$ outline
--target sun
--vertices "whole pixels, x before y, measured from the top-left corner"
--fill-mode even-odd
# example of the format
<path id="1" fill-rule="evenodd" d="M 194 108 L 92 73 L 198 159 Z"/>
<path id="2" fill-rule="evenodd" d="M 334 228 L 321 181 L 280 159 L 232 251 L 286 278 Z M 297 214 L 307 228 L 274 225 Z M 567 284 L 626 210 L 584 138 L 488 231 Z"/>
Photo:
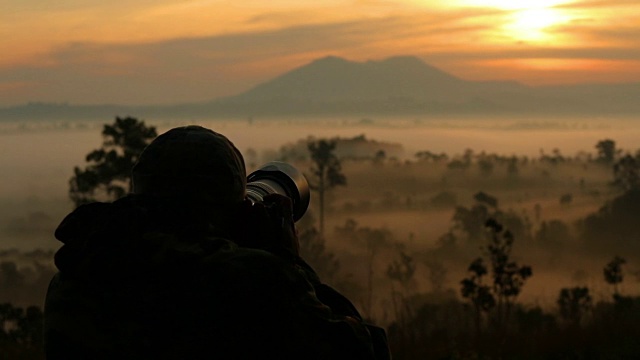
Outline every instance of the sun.
<path id="1" fill-rule="evenodd" d="M 554 37 L 550 30 L 555 26 L 560 25 L 569 21 L 569 16 L 561 9 L 556 6 L 568 3 L 568 0 L 461 0 L 464 6 L 496 8 L 505 12 L 505 21 L 500 30 L 503 36 L 520 41 L 537 42 L 552 41 Z"/>
<path id="2" fill-rule="evenodd" d="M 565 23 L 568 19 L 560 12 L 552 8 L 529 8 L 527 9 L 517 10 L 512 13 L 510 17 L 510 21 L 503 26 L 503 29 L 507 35 L 519 40 L 526 41 L 538 41 L 551 40 L 553 36 L 549 31 L 551 27 Z"/>

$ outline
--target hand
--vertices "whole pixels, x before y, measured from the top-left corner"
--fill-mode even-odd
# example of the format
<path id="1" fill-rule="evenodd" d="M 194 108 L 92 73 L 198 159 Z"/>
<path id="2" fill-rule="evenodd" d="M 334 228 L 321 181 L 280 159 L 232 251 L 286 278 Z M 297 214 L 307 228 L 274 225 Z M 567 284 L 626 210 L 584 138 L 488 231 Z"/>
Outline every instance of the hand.
<path id="1" fill-rule="evenodd" d="M 243 215 L 244 220 L 241 224 L 239 244 L 243 246 L 258 248 L 272 252 L 278 255 L 282 255 L 283 251 L 296 257 L 299 257 L 299 244 L 297 232 L 293 218 L 293 211 L 291 199 L 285 196 L 277 194 L 270 194 L 265 196 L 263 202 L 259 202 L 252 204 L 250 200 L 245 200 Z"/>
<path id="2" fill-rule="evenodd" d="M 298 257 L 300 249 L 298 235 L 293 216 L 293 203 L 289 197 L 277 194 L 271 194 L 264 197 L 263 204 L 267 207 L 267 212 L 271 214 L 273 220 L 276 226 L 279 222 L 279 226 L 276 231 L 279 236 L 280 243 L 294 255 Z"/>

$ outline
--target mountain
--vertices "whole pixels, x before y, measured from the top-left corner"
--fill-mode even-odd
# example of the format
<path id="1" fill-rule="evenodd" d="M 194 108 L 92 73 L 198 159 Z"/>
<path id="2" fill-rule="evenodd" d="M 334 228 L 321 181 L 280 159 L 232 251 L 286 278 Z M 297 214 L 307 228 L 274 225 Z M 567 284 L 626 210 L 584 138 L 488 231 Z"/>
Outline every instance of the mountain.
<path id="1" fill-rule="evenodd" d="M 465 106 L 471 108 L 500 108 L 491 99 L 480 96 L 489 93 L 499 95 L 505 92 L 521 92 L 526 90 L 525 86 L 515 82 L 472 82 L 463 80 L 427 64 L 418 58 L 409 56 L 395 57 L 380 61 L 369 61 L 362 63 L 353 62 L 337 57 L 329 56 L 312 62 L 238 95 L 224 99 L 221 103 L 257 107 L 266 112 L 288 109 L 292 111 L 325 112 L 377 111 L 394 112 L 431 110 L 442 111 L 460 109 Z"/>
<path id="2" fill-rule="evenodd" d="M 256 116 L 356 114 L 360 116 L 417 114 L 421 116 L 438 115 L 526 115 L 530 114 L 557 115 L 619 115 L 640 114 L 640 83 L 614 84 L 598 84 L 534 87 L 527 86 L 514 81 L 466 81 L 427 64 L 417 57 L 408 56 L 394 57 L 379 61 L 355 62 L 329 55 L 297 68 L 238 95 L 216 99 L 209 102 L 160 106 L 122 106 L 114 105 L 76 106 L 65 104 L 49 104 L 33 103 L 23 106 L 0 109 L 0 119 L 110 118 L 116 115 L 131 115 L 149 119 L 158 118 L 197 118 L 217 116 L 246 118 Z"/>
<path id="3" fill-rule="evenodd" d="M 370 61 L 363 63 L 352 62 L 336 57 L 326 57 L 313 62 L 260 85 L 236 97 L 237 100 L 250 101 L 260 101 L 277 99 L 310 100 L 325 102 L 384 100 L 396 97 L 425 98 L 431 97 L 439 98 L 443 89 L 451 91 L 460 86 L 464 81 L 428 65 L 414 57 L 396 57 L 381 61 Z"/>
<path id="4" fill-rule="evenodd" d="M 215 109 L 248 115 L 317 114 L 355 113 L 366 115 L 384 114 L 455 115 L 524 115 L 528 114 L 543 115 L 634 115 L 640 113 L 640 83 L 612 84 L 596 84 L 532 87 L 513 81 L 466 81 L 427 64 L 418 58 L 410 56 L 394 57 L 379 61 L 353 62 L 338 57 L 330 56 L 312 62 L 257 86 L 241 94 L 216 101 L 211 104 Z"/>

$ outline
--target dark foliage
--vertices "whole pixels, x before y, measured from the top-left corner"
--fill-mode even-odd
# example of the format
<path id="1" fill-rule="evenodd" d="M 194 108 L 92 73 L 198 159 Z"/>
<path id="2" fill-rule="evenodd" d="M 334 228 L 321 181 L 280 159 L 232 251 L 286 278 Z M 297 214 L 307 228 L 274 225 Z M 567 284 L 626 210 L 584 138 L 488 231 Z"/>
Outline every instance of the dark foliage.
<path id="1" fill-rule="evenodd" d="M 48 284 L 55 273 L 55 269 L 51 263 L 34 260 L 28 265 L 23 265 L 19 266 L 17 262 L 9 260 L 2 260 L 0 263 L 0 301 L 9 301 L 20 306 L 41 305 L 45 295 Z"/>
<path id="2" fill-rule="evenodd" d="M 561 289 L 557 302 L 561 318 L 566 321 L 575 326 L 579 325 L 584 316 L 592 309 L 592 298 L 587 287 L 575 287 L 571 288 L 565 288 Z"/>
<path id="3" fill-rule="evenodd" d="M 597 150 L 597 161 L 601 162 L 609 165 L 614 163 L 615 157 L 617 153 L 615 141 L 609 139 L 605 139 L 600 141 L 594 146 Z"/>
<path id="4" fill-rule="evenodd" d="M 550 249 L 556 249 L 560 248 L 569 242 L 572 238 L 569 226 L 566 223 L 556 219 L 546 221 L 542 221 L 538 229 L 535 234 L 534 238 L 536 242 L 540 247 Z"/>
<path id="5" fill-rule="evenodd" d="M 493 208 L 497 208 L 498 206 L 498 199 L 495 197 L 488 194 L 484 192 L 480 191 L 474 195 L 474 199 L 478 202 L 489 206 Z"/>
<path id="6" fill-rule="evenodd" d="M 454 230 L 462 232 L 470 242 L 475 244 L 482 243 L 488 239 L 487 229 L 486 224 L 488 220 L 494 219 L 502 224 L 509 229 L 511 234 L 520 239 L 527 241 L 532 238 L 531 231 L 532 226 L 526 216 L 521 216 L 512 210 L 504 211 L 498 208 L 498 199 L 483 192 L 478 192 L 474 197 L 476 204 L 469 208 L 461 206 L 456 207 L 454 213 L 452 221 Z"/>
<path id="7" fill-rule="evenodd" d="M 614 174 L 613 185 L 625 191 L 638 190 L 640 187 L 640 159 L 638 155 L 634 156 L 627 154 L 621 158 L 614 164 L 613 171 Z"/>
<path id="8" fill-rule="evenodd" d="M 388 329 L 389 342 L 394 358 L 398 360 L 421 359 L 592 359 L 636 359 L 640 353 L 640 343 L 636 340 L 640 334 L 640 297 L 620 297 L 611 302 L 600 302 L 582 314 L 583 318 L 581 323 L 569 322 L 569 326 L 560 326 L 555 316 L 537 307 L 531 308 L 515 305 L 507 333 L 502 333 L 487 331 L 476 337 L 473 327 L 474 312 L 470 307 L 455 300 L 451 300 L 437 303 L 425 303 L 418 307 L 413 318 L 407 322 L 403 330 L 398 322 L 391 324 Z M 579 295 L 575 298 L 585 311 L 587 299 L 583 290 L 579 290 Z"/>
<path id="9" fill-rule="evenodd" d="M 626 192 L 610 201 L 599 209 L 598 211 L 585 217 L 579 224 L 581 238 L 584 239 L 587 245 L 594 250 L 604 250 L 621 253 L 634 252 L 640 249 L 640 227 L 638 226 L 637 217 L 640 212 L 640 189 L 634 189 Z"/>
<path id="10" fill-rule="evenodd" d="M 490 268 L 486 268 L 481 257 L 477 259 L 469 266 L 469 271 L 473 274 L 471 278 L 462 280 L 462 295 L 466 298 L 471 298 L 477 309 L 488 312 L 495 306 L 495 311 L 492 320 L 498 331 L 505 331 L 515 300 L 520 293 L 525 282 L 532 274 L 531 266 L 521 266 L 511 259 L 511 253 L 514 240 L 513 235 L 494 219 L 489 219 L 484 225 L 490 230 L 491 236 L 489 243 L 484 250 L 484 256 L 489 260 Z M 486 304 L 490 304 L 492 308 L 478 308 L 476 301 L 478 295 Z M 480 280 L 485 273 L 490 276 L 491 281 L 488 285 L 482 285 Z M 467 295 L 469 289 L 475 289 L 474 298 Z M 474 288 L 474 282 L 478 284 Z M 479 324 L 476 325 L 479 331 Z"/>
<path id="11" fill-rule="evenodd" d="M 111 125 L 105 125 L 102 132 L 103 140 L 102 148 L 91 151 L 86 157 L 87 166 L 83 169 L 74 167 L 74 175 L 69 182 L 69 196 L 76 206 L 97 201 L 113 201 L 123 196 L 131 190 L 131 170 L 146 145 L 158 135 L 154 126 L 146 126 L 144 122 L 131 117 L 121 118 L 117 116 L 115 122 Z"/>
<path id="12" fill-rule="evenodd" d="M 314 226 L 299 233 L 300 254 L 317 273 L 322 280 L 326 282 L 333 283 L 336 279 L 336 277 L 340 268 L 340 264 L 334 253 L 327 248 L 325 239 Z"/>
<path id="13" fill-rule="evenodd" d="M 615 296 L 619 296 L 618 288 L 618 284 L 622 282 L 624 278 L 622 270 L 622 266 L 626 263 L 626 259 L 616 256 L 604 267 L 603 272 L 604 278 L 606 282 L 614 287 L 614 292 Z"/>
<path id="14" fill-rule="evenodd" d="M 10 303 L 0 304 L 0 358 L 4 359 L 27 360 L 31 360 L 44 359 L 43 344 L 43 314 L 39 307 L 33 306 L 28 307 L 25 309 L 15 306 Z"/>

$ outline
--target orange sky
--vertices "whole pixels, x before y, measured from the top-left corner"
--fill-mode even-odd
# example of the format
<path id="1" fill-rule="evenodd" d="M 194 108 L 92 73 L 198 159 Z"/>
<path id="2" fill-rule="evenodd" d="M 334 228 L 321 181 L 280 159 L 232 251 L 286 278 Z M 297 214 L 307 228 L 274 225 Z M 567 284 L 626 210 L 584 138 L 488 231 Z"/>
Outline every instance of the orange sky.
<path id="1" fill-rule="evenodd" d="M 100 0 L 0 0 L 0 106 L 22 104 L 31 101 L 86 103 L 152 104 L 170 102 L 200 101 L 237 93 L 319 57 L 334 55 L 357 61 L 380 59 L 396 55 L 414 55 L 443 70 L 468 80 L 510 79 L 533 85 L 567 83 L 640 81 L 640 1 L 634 0 L 396 0 L 310 1 L 306 0 L 236 1 L 204 0 L 129 0 L 125 2 L 108 2 Z"/>

